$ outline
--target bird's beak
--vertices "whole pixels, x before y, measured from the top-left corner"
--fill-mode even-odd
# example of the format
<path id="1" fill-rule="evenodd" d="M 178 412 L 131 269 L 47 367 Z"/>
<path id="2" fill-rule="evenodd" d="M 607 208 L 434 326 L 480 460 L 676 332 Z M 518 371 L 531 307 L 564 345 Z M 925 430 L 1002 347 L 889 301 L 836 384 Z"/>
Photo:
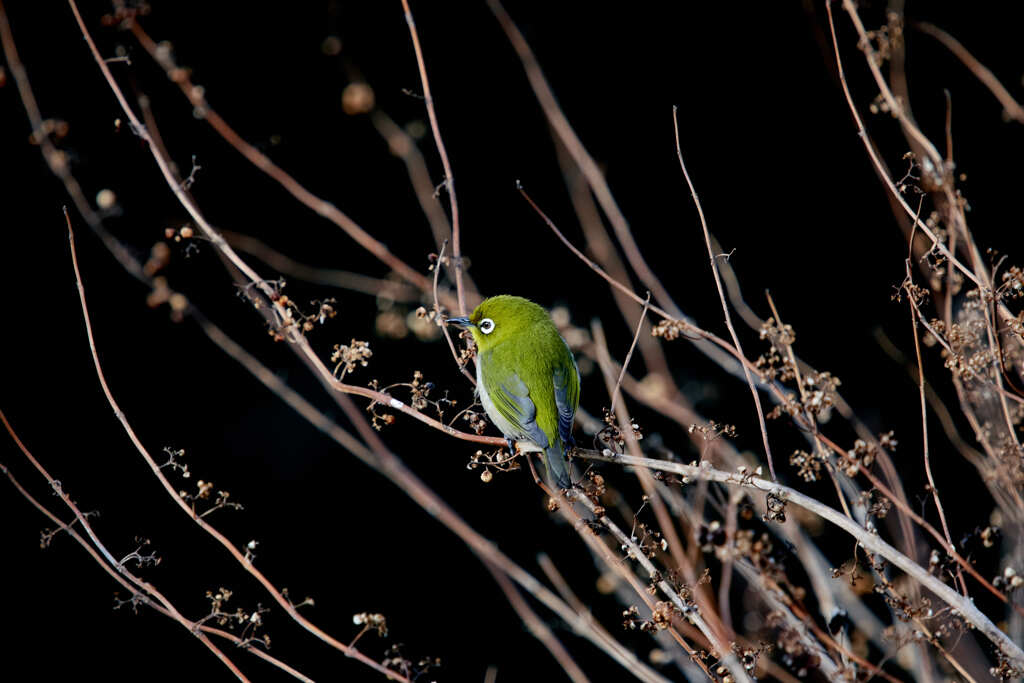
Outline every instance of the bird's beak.
<path id="1" fill-rule="evenodd" d="M 460 328 L 465 329 L 473 326 L 473 324 L 468 317 L 450 317 L 452 318 L 447 318 L 446 323 L 449 324 L 454 325 Z"/>

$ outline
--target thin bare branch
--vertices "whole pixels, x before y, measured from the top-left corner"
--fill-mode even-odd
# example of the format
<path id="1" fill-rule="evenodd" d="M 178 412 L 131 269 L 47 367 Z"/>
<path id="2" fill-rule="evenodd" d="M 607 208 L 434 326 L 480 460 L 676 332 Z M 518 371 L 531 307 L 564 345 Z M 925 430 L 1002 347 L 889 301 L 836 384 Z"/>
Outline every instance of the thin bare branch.
<path id="1" fill-rule="evenodd" d="M 918 327 L 918 311 L 914 300 L 915 294 L 911 289 L 913 283 L 911 266 L 912 250 L 912 241 L 908 248 L 910 254 L 905 261 L 906 277 L 904 289 L 910 303 L 909 307 L 911 316 L 912 329 L 917 365 L 917 373 L 921 419 L 923 458 L 930 491 L 938 512 L 947 546 L 953 548 L 953 544 L 941 499 L 932 473 L 928 431 L 926 394 L 925 389 L 925 382 Z M 962 594 L 966 597 L 970 597 L 962 572 L 958 571 L 957 576 Z"/>
<path id="2" fill-rule="evenodd" d="M 442 138 L 418 33 L 408 0 L 401 0 L 414 49 L 422 86 L 425 103 L 435 143 L 441 160 L 445 175 L 445 185 L 450 199 L 452 242 L 452 267 L 454 271 L 458 302 L 459 315 L 466 315 L 467 311 L 462 272 L 463 268 L 460 235 L 460 223 L 454 176 L 445 145 Z"/>
<path id="3" fill-rule="evenodd" d="M 219 542 L 238 562 L 246 571 L 259 581 L 275 601 L 298 623 L 308 631 L 349 657 L 354 658 L 389 678 L 409 682 L 407 678 L 332 637 L 301 615 L 294 604 L 289 600 L 253 565 L 250 557 L 242 552 L 219 531 L 204 520 L 178 493 L 136 434 L 114 397 L 106 381 L 97 351 L 75 247 L 73 230 L 69 216 L 65 208 L 72 260 L 86 332 L 94 366 L 102 391 L 131 442 L 150 468 L 168 495 L 199 527 Z"/>
<path id="4" fill-rule="evenodd" d="M 242 138 L 206 101 L 204 90 L 193 85 L 185 70 L 177 67 L 172 60 L 169 52 L 161 52 L 156 44 L 142 29 L 137 21 L 131 20 L 129 27 L 135 37 L 150 56 L 164 68 L 169 78 L 179 86 L 192 105 L 224 140 L 255 166 L 273 179 L 301 203 L 339 227 L 360 245 L 404 279 L 427 293 L 430 288 L 430 280 L 390 252 L 388 248 L 332 203 L 315 195 L 253 145 Z M 104 69 L 104 74 L 139 134 L 148 141 L 146 130 L 137 128 L 138 122 L 128 108 L 108 69 Z M 86 40 L 96 54 L 90 37 Z M 84 24 L 80 23 L 85 34 Z"/>
<path id="5" fill-rule="evenodd" d="M 709 256 L 710 263 L 724 315 L 726 324 L 731 336 L 738 358 L 746 359 L 733 324 L 718 268 L 717 257 L 713 250 L 706 220 L 700 200 L 686 168 L 681 151 L 678 122 L 678 108 L 673 105 L 673 123 L 677 155 L 682 172 L 690 191 L 699 216 Z M 777 478 L 766 428 L 765 418 L 759 395 L 746 363 L 742 363 L 745 377 L 754 401 L 759 421 L 765 453 L 773 481 Z"/>
<path id="6" fill-rule="evenodd" d="M 15 432 L 4 414 L 0 410 L 0 419 L 20 450 L 47 481 L 54 492 L 74 515 L 76 520 L 87 534 L 98 554 L 92 553 L 94 558 L 98 561 L 114 576 L 118 575 L 127 582 L 123 584 L 134 594 L 140 594 L 146 604 L 161 607 L 165 613 L 191 633 L 240 681 L 249 681 L 234 662 L 203 633 L 198 630 L 198 624 L 184 617 L 162 593 L 149 582 L 139 578 L 127 570 L 125 563 L 116 559 L 102 542 L 87 519 L 58 481 L 53 478 L 22 442 Z M 45 510 L 44 506 L 39 504 L 13 479 L 6 467 L 0 465 L 14 484 L 39 510 L 44 512 L 66 532 L 73 533 L 73 529 Z M 105 561 L 100 562 L 99 554 Z M 82 538 L 82 544 L 88 546 Z M 4 10 L 0 6 L 0 14 Z"/>
<path id="7" fill-rule="evenodd" d="M 444 261 L 444 252 L 447 245 L 447 239 L 442 244 L 438 256 L 437 261 L 434 265 L 433 292 L 434 297 L 433 306 L 435 318 L 434 322 L 439 325 L 446 340 L 454 360 L 461 373 L 467 378 L 474 387 L 476 386 L 476 380 L 466 368 L 465 364 L 462 360 L 449 331 L 447 323 L 443 316 L 437 297 L 439 274 Z"/>
<path id="8" fill-rule="evenodd" d="M 989 69 L 972 55 L 959 41 L 947 32 L 928 22 L 918 22 L 912 25 L 922 32 L 936 39 L 964 64 L 979 81 L 993 94 L 1003 107 L 1004 113 L 1007 117 L 1020 123 L 1024 123 L 1024 107 L 1022 107 Z"/>
<path id="9" fill-rule="evenodd" d="M 155 601 L 144 591 L 138 588 L 145 583 L 129 571 L 122 562 L 114 569 L 96 549 L 71 525 L 64 522 L 55 514 L 43 505 L 18 482 L 7 466 L 0 462 L 0 470 L 23 497 L 61 530 L 78 543 L 101 569 L 132 595 L 134 600 L 187 627 L 191 631 L 195 629 L 224 639 L 271 664 L 298 680 L 309 683 L 313 680 L 279 659 L 274 657 L 234 634 L 227 631 L 181 618 L 180 613 Z M 30 461 L 36 461 L 17 435 L 1 410 L 0 418 L 9 434 Z M 80 513 L 69 497 L 66 501 L 76 516 L 76 522 Z M 50 488 L 56 491 L 60 488 L 60 483 L 48 477 Z M 106 553 L 106 548 L 101 545 L 101 549 Z"/>
<path id="10" fill-rule="evenodd" d="M 398 280 L 377 278 L 354 272 L 339 269 L 319 267 L 297 261 L 253 236 L 222 229 L 221 234 L 232 247 L 254 257 L 269 266 L 278 273 L 291 279 L 357 292 L 373 296 L 384 296 L 397 302 L 414 303 L 420 301 L 425 293 L 414 286 Z"/>
<path id="11" fill-rule="evenodd" d="M 538 62 L 527 42 L 499 0 L 488 0 L 488 4 L 516 52 L 519 58 L 536 97 L 551 127 L 582 172 L 602 209 L 609 221 L 630 265 L 647 288 L 654 293 L 654 299 L 663 307 L 672 312 L 671 318 L 682 318 L 682 313 L 656 275 L 646 262 L 634 238 L 628 221 L 619 208 L 604 176 L 597 163 L 588 152 L 559 106 Z"/>
<path id="12" fill-rule="evenodd" d="M 903 209 L 907 216 L 914 220 L 915 210 L 907 203 L 890 176 L 867 135 L 866 129 L 854 103 L 846 79 L 839 51 L 832 13 L 832 4 L 828 2 L 826 7 L 839 77 L 842 88 L 857 129 L 858 134 L 879 176 L 883 181 L 893 198 Z M 941 253 L 966 277 L 984 291 L 988 287 L 972 270 L 960 262 L 925 222 L 916 220 L 915 225 L 932 241 L 932 247 Z M 936 150 L 935 155 L 942 161 Z"/>
<path id="13" fill-rule="evenodd" d="M 621 384 L 641 333 L 648 308 L 650 304 L 650 292 L 647 292 L 645 300 L 632 342 L 624 360 L 614 388 L 611 395 L 611 403 L 610 412 L 615 412 L 615 405 L 620 393 Z"/>
<path id="14" fill-rule="evenodd" d="M 551 630 L 537 615 L 530 607 L 512 581 L 502 571 L 485 563 L 494 578 L 510 603 L 532 635 L 542 643 L 573 683 L 587 683 L 589 679 Z"/>

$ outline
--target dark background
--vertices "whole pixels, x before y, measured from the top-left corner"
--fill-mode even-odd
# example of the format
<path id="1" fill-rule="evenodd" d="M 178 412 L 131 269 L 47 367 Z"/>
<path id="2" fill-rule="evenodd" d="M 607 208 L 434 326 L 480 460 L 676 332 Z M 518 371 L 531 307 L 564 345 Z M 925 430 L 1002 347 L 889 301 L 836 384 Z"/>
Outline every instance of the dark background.
<path id="1" fill-rule="evenodd" d="M 806 361 L 843 379 L 843 393 L 872 428 L 901 436 L 910 494 L 922 496 L 916 386 L 874 339 L 880 328 L 905 353 L 912 353 L 907 309 L 889 299 L 903 277 L 906 246 L 858 137 L 837 81 L 822 3 L 657 3 L 523 2 L 507 6 L 530 42 L 576 132 L 604 169 L 645 257 L 686 312 L 710 330 L 725 333 L 698 223 L 675 158 L 670 107 L 678 104 L 683 152 L 714 230 L 758 314 L 769 315 L 762 292 L 769 287 Z M 481 680 L 491 664 L 502 681 L 558 678 L 554 660 L 525 630 L 483 567 L 454 536 L 387 482 L 314 430 L 205 339 L 192 322 L 172 323 L 165 308 L 147 309 L 145 289 L 125 273 L 74 215 L 98 347 L 111 388 L 146 446 L 186 448 L 195 477 L 211 480 L 247 506 L 244 512 L 219 511 L 211 519 L 237 543 L 259 539 L 258 567 L 296 598 L 315 597 L 307 616 L 341 640 L 355 634 L 352 613 L 382 611 L 407 657 L 441 656 L 440 680 Z M 142 23 L 155 40 L 169 40 L 221 116 L 313 191 L 338 205 L 405 260 L 425 272 L 435 247 L 403 169 L 366 119 L 343 114 L 340 93 L 351 80 L 367 80 L 381 109 L 401 124 L 425 119 L 420 84 L 400 2 L 286 4 L 154 2 Z M 195 619 L 208 610 L 204 592 L 225 585 L 236 592 L 230 607 L 269 603 L 256 584 L 168 501 L 120 429 L 95 381 L 78 306 L 61 209 L 68 199 L 28 138 L 30 130 L 8 70 L 0 95 L 4 371 L 0 405 L 25 443 L 85 510 L 100 510 L 95 528 L 115 554 L 130 553 L 136 536 L 150 539 L 163 563 L 141 572 Z M 484 294 L 517 293 L 549 306 L 567 304 L 577 325 L 602 317 L 614 355 L 623 356 L 631 338 L 602 282 L 558 243 L 513 188 L 518 178 L 574 242 L 582 243 L 546 125 L 511 48 L 483 2 L 420 3 L 413 5 L 460 199 L 464 252 Z M 34 670 L 36 679 L 101 675 L 110 680 L 229 677 L 181 627 L 151 612 L 112 611 L 114 585 L 67 536 L 40 551 L 38 532 L 49 524 L 5 483 L 0 498 L 3 533 L 4 668 Z M 63 147 L 88 195 L 113 188 L 120 206 L 107 225 L 141 255 L 186 218 L 140 141 L 112 124 L 121 113 L 62 3 L 7 2 L 5 9 L 44 115 L 70 123 Z M 150 95 L 167 147 L 183 170 L 194 153 L 202 166 L 193 193 L 211 223 L 254 235 L 301 261 L 386 276 L 388 272 L 335 227 L 299 205 L 192 116 L 189 105 L 126 33 L 99 25 L 108 4 L 83 2 L 86 18 L 105 56 L 124 45 L 133 63 L 111 65 L 123 87 Z M 621 604 L 593 589 L 597 572 L 575 533 L 552 519 L 525 473 L 503 476 L 486 485 L 464 466 L 474 449 L 401 417 L 383 437 L 406 462 L 483 534 L 537 575 L 536 553 L 549 552 L 601 621 L 616 633 Z M 929 37 L 908 31 L 908 71 L 915 115 L 932 140 L 943 140 L 944 87 L 952 93 L 955 149 L 978 243 L 1016 257 L 1020 250 L 1019 165 L 1024 131 L 1002 119 L 999 103 Z M 310 338 L 326 358 L 333 344 L 368 339 L 376 355 L 351 381 L 405 382 L 417 368 L 465 404 L 471 393 L 442 344 L 374 337 L 375 298 L 294 282 L 286 291 L 299 302 L 336 295 L 341 315 Z M 305 396 L 342 421 L 329 398 L 236 294 L 212 248 L 172 245 L 171 283 Z M 962 8 L 912 1 L 906 13 L 950 30 L 1017 95 L 1021 76 L 1017 27 L 1001 2 Z M 678 380 L 706 417 L 738 425 L 740 448 L 761 449 L 747 388 L 719 372 L 682 340 L 667 349 Z M 370 671 L 320 644 L 275 609 L 266 619 L 274 654 L 316 678 L 376 679 Z M 981 489 L 973 470 L 936 435 L 937 485 L 952 497 L 954 536 L 988 522 L 988 500 L 962 505 Z M 863 114 L 875 93 L 848 22 L 836 12 L 851 86 Z M 622 677 L 615 664 L 552 619 L 557 634 L 594 679 Z M 52 510 L 60 503 L 8 440 L 1 441 L 0 460 Z M 895 170 L 906 147 L 889 117 L 875 116 L 868 123 Z M 600 376 L 585 377 L 582 404 L 592 414 L 607 404 Z M 684 431 L 651 418 L 644 426 L 686 454 Z M 277 672 L 238 652 L 235 661 L 258 680 L 275 680 Z M 779 460 L 794 437 L 784 424 L 769 426 Z M 867 3 L 862 13 L 871 28 L 884 22 L 884 4 Z M 429 135 L 420 142 L 437 183 L 443 178 Z M 937 355 L 926 359 L 939 390 L 948 388 Z M 368 635 L 359 646 L 378 659 L 386 644 Z M 340 55 L 326 56 L 320 46 L 329 35 L 343 41 Z M 653 645 L 645 636 L 622 635 L 643 656 Z M 743 332 L 748 356 L 762 352 L 754 333 Z M 996 556 L 978 560 L 989 574 Z"/>

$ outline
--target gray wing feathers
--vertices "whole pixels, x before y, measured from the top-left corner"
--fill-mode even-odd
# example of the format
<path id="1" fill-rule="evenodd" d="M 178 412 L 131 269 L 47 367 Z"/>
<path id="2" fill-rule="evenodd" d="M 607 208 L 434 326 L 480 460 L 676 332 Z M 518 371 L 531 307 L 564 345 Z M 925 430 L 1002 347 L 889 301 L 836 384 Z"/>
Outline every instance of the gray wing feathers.
<path id="1" fill-rule="evenodd" d="M 529 396 L 529 391 L 525 384 L 517 374 L 513 373 L 506 382 L 502 383 L 500 392 L 496 392 L 500 400 L 516 415 L 519 424 L 525 432 L 518 437 L 528 439 L 542 448 L 546 448 L 549 444 L 548 438 L 541 428 L 536 423 L 537 410 L 535 405 Z"/>
<path id="2" fill-rule="evenodd" d="M 564 450 L 571 431 L 574 410 L 569 403 L 568 395 L 569 379 L 565 371 L 555 372 L 556 403 L 559 411 L 559 426 L 560 444 L 551 444 L 548 437 L 536 423 L 536 407 L 529 395 L 528 388 L 518 375 L 513 373 L 509 379 L 501 385 L 502 391 L 497 392 L 506 406 L 516 413 L 519 423 L 526 433 L 521 435 L 544 449 L 546 463 L 550 476 L 559 488 L 567 488 L 571 486 Z M 558 375 L 564 375 L 563 379 L 559 383 Z"/>
<path id="3" fill-rule="evenodd" d="M 569 371 L 565 367 L 555 368 L 553 375 L 554 393 L 558 416 L 558 427 L 559 435 L 564 445 L 568 445 L 573 443 L 571 435 L 575 411 L 575 407 L 569 395 L 572 382 Z"/>
<path id="4" fill-rule="evenodd" d="M 578 389 L 572 372 L 578 373 L 575 366 L 575 362 L 570 351 L 569 356 L 573 363 L 571 371 L 567 366 L 558 367 L 553 370 L 552 377 L 554 389 L 554 395 L 558 416 L 558 431 L 561 443 L 561 448 L 552 447 L 545 450 L 549 473 L 559 487 L 568 489 L 571 485 L 566 458 L 566 451 L 574 442 L 572 435 L 572 430 L 578 395 Z"/>

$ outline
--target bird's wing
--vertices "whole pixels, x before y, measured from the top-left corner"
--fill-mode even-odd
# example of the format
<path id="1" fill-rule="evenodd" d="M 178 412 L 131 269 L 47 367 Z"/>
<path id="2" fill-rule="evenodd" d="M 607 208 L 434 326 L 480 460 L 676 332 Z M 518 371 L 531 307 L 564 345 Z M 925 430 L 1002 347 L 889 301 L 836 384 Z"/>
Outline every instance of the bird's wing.
<path id="1" fill-rule="evenodd" d="M 560 363 L 554 370 L 552 377 L 554 388 L 554 396 L 558 414 L 558 429 L 563 445 L 568 446 L 574 443 L 571 433 L 575 413 L 578 407 L 580 383 L 578 371 L 573 355 L 566 344 L 565 348 L 567 362 Z"/>
<path id="2" fill-rule="evenodd" d="M 549 438 L 537 423 L 537 410 L 526 385 L 516 372 L 510 370 L 497 376 L 489 383 L 488 394 L 496 410 L 514 429 L 517 433 L 513 435 L 519 440 L 528 439 L 542 448 L 548 448 Z"/>

